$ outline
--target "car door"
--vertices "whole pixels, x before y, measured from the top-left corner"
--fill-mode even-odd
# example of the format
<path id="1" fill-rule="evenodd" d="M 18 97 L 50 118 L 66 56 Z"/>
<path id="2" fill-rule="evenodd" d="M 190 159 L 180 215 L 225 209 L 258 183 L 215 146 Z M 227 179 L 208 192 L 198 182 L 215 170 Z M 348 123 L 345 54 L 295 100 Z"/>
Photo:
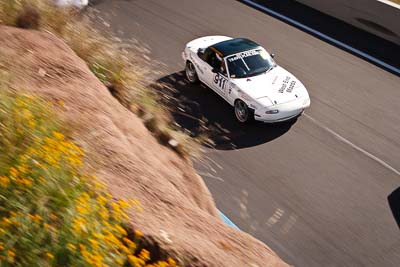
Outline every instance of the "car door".
<path id="1" fill-rule="evenodd" d="M 197 69 L 197 73 L 200 80 L 208 86 L 210 87 L 210 78 L 211 68 L 209 64 L 209 59 L 213 53 L 216 53 L 214 51 L 209 48 L 208 48 L 204 51 L 198 51 L 197 55 L 199 59 L 196 65 Z"/>
<path id="2" fill-rule="evenodd" d="M 229 85 L 229 80 L 224 60 L 216 55 L 216 62 L 214 63 L 214 67 L 212 71 L 212 86 L 211 84 L 212 89 L 220 95 L 227 100 L 227 92 Z"/>
<path id="3" fill-rule="evenodd" d="M 211 50 L 207 59 L 207 64 L 205 74 L 206 84 L 213 90 L 218 94 L 224 98 L 226 98 L 226 90 L 228 83 L 228 78 L 224 61 L 221 56 L 219 56 L 217 52 Z"/>

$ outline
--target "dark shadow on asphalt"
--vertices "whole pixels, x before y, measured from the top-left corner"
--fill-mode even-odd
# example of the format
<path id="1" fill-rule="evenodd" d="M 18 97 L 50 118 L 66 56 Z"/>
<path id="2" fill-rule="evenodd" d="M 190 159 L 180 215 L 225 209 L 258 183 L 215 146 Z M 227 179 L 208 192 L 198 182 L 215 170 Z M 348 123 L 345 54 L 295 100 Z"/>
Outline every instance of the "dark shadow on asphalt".
<path id="1" fill-rule="evenodd" d="M 285 134 L 297 120 L 273 124 L 266 124 L 258 122 L 254 122 L 244 125 L 236 121 L 233 108 L 224 99 L 202 84 L 190 84 L 186 79 L 183 72 L 178 72 L 159 79 L 154 87 L 163 97 L 175 120 L 178 125 L 195 137 L 201 138 L 201 136 L 206 137 L 211 141 L 209 145 L 215 149 L 226 150 L 237 149 L 255 146 L 268 142 Z"/>
<path id="2" fill-rule="evenodd" d="M 400 187 L 399 187 L 389 195 L 388 198 L 389 205 L 390 207 L 395 220 L 396 220 L 398 226 L 400 229 Z"/>
<path id="3" fill-rule="evenodd" d="M 369 33 L 344 22 L 333 17 L 329 16 L 302 4 L 292 0 L 252 0 L 255 2 L 311 28 L 352 47 L 372 56 L 384 62 L 397 68 L 400 68 L 400 46 L 377 36 Z M 354 18 L 363 24 L 378 30 L 377 26 L 358 18 Z M 388 34 L 389 29 L 379 28 L 381 32 Z M 348 50 L 351 53 L 359 57 L 359 56 Z M 313 33 L 308 32 L 309 34 L 314 35 Z"/>

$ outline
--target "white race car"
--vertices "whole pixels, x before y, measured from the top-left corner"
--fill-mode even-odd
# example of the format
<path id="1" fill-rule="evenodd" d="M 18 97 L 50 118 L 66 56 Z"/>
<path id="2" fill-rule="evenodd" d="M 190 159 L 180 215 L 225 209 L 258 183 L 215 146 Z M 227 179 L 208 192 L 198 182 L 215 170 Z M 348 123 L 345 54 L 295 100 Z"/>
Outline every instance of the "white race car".
<path id="1" fill-rule="evenodd" d="M 217 93 L 234 107 L 235 115 L 238 121 L 243 123 L 254 119 L 258 121 L 273 123 L 292 119 L 301 114 L 310 104 L 309 94 L 304 86 L 295 76 L 276 64 L 272 56 L 262 47 L 256 43 L 247 39 L 222 36 L 208 36 L 193 40 L 187 44 L 182 56 L 186 64 L 185 71 L 188 81 L 194 83 L 201 81 Z"/>

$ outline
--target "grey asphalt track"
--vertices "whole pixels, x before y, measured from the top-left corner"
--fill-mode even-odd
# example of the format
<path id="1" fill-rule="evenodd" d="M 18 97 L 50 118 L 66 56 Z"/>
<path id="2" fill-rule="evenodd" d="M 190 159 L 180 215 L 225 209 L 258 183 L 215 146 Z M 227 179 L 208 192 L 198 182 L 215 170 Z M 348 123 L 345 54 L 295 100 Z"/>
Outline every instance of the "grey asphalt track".
<path id="1" fill-rule="evenodd" d="M 124 38 L 134 38 L 147 44 L 151 52 L 151 58 L 161 61 L 165 65 L 157 65 L 163 72 L 154 79 L 170 83 L 176 87 L 175 96 L 183 100 L 182 108 L 192 116 L 204 119 L 217 130 L 214 137 L 215 149 L 206 149 L 204 158 L 195 164 L 213 195 L 219 208 L 240 228 L 254 235 L 272 248 L 287 262 L 296 266 L 400 266 L 400 235 L 398 222 L 400 215 L 400 175 L 400 78 L 366 61 L 237 1 L 227 0 L 212 1 L 166 0 L 97 1 L 95 7 L 117 35 Z M 277 62 L 298 77 L 308 88 L 311 98 L 311 107 L 296 122 L 273 125 L 254 124 L 247 126 L 240 126 L 234 121 L 232 109 L 213 93 L 202 86 L 187 85 L 181 74 L 184 65 L 180 56 L 185 43 L 197 37 L 215 34 L 251 38 L 275 53 Z M 177 121 L 189 129 L 194 129 L 197 125 L 189 119 L 177 116 Z"/>

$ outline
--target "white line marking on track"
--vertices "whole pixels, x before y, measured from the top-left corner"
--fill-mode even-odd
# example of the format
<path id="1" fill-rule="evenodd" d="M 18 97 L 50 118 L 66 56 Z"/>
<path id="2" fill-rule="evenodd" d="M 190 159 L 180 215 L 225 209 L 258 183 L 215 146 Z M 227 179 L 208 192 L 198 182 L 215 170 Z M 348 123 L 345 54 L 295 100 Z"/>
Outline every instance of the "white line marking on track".
<path id="1" fill-rule="evenodd" d="M 339 140 L 347 144 L 356 150 L 362 153 L 366 156 L 380 164 L 384 167 L 391 171 L 400 176 L 400 171 L 399 171 L 381 159 L 356 145 L 344 137 L 327 127 L 319 122 L 315 119 L 308 115 L 308 114 L 304 113 L 303 116 L 304 116 L 310 120 L 315 124 L 321 128 L 325 130 L 331 134 Z"/>
<path id="2" fill-rule="evenodd" d="M 297 215 L 293 214 L 291 214 L 288 220 L 284 225 L 281 230 L 281 231 L 283 234 L 287 234 L 295 224 L 297 220 Z"/>
<path id="3" fill-rule="evenodd" d="M 267 220 L 266 225 L 269 225 L 267 226 L 271 227 L 276 223 L 278 222 L 285 212 L 285 211 L 279 208 L 278 208 L 271 217 Z"/>
<path id="4" fill-rule="evenodd" d="M 380 60 L 368 54 L 350 46 L 329 36 L 322 33 L 297 21 L 290 18 L 264 6 L 260 4 L 254 2 L 250 0 L 240 0 L 243 2 L 251 6 L 255 7 L 268 13 L 284 21 L 291 23 L 299 28 L 312 33 L 317 36 L 338 46 L 348 50 L 362 57 L 367 59 L 376 64 L 390 70 L 395 73 L 399 75 L 400 73 L 400 69 L 395 67 Z"/>

